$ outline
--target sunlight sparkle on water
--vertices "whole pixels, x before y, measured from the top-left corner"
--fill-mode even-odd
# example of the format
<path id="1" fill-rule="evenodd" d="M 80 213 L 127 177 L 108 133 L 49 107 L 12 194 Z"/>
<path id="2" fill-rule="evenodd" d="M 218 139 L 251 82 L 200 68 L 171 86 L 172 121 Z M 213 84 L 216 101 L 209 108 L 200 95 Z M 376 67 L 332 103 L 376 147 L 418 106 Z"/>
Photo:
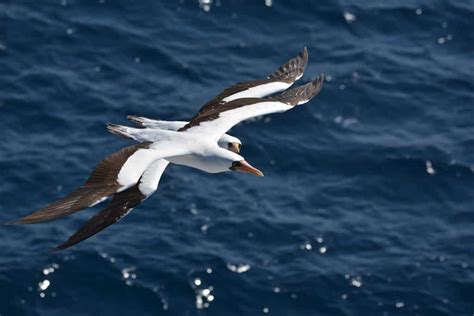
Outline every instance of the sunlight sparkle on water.
<path id="1" fill-rule="evenodd" d="M 134 282 L 132 281 L 135 280 L 137 278 L 137 274 L 133 272 L 137 269 L 133 266 L 131 267 L 129 267 L 122 269 L 121 273 L 122 273 L 123 280 L 125 280 L 125 284 L 129 286 L 133 285 Z"/>
<path id="2" fill-rule="evenodd" d="M 47 289 L 50 285 L 51 284 L 49 280 L 45 279 L 45 280 L 41 282 L 40 281 L 38 285 L 39 289 L 43 291 Z"/>
<path id="3" fill-rule="evenodd" d="M 197 309 L 202 309 L 207 308 L 210 306 L 210 302 L 213 302 L 215 299 L 215 295 L 211 294 L 213 290 L 213 286 L 208 286 L 210 287 L 202 289 L 196 288 L 195 290 L 196 294 L 195 303 Z M 196 286 L 196 280 L 199 280 L 199 284 L 198 286 L 202 284 L 201 280 L 196 278 L 194 283 Z"/>
<path id="4" fill-rule="evenodd" d="M 312 245 L 310 243 L 306 243 L 301 247 L 304 251 L 305 250 L 311 251 L 312 249 Z"/>
<path id="5" fill-rule="evenodd" d="M 351 279 L 351 280 L 350 284 L 355 287 L 359 288 L 362 287 L 362 278 L 359 276 L 356 277 Z"/>
<path id="6" fill-rule="evenodd" d="M 48 275 L 54 273 L 55 271 L 55 270 L 59 269 L 59 265 L 55 263 L 53 263 L 50 267 L 46 267 L 42 269 L 44 270 L 42 271 L 44 275 Z"/>
<path id="7" fill-rule="evenodd" d="M 251 268 L 249 264 L 242 264 L 234 265 L 230 263 L 227 263 L 227 267 L 230 271 L 238 273 L 243 273 L 247 272 Z"/>
<path id="8" fill-rule="evenodd" d="M 357 19 L 355 15 L 352 13 L 348 11 L 344 11 L 343 14 L 343 16 L 346 22 L 350 24 L 351 23 L 353 23 Z"/>
<path id="9" fill-rule="evenodd" d="M 211 8 L 212 4 L 212 0 L 199 0 L 199 5 L 205 12 L 209 12 Z"/>
<path id="10" fill-rule="evenodd" d="M 431 175 L 432 175 L 436 174 L 436 170 L 433 167 L 431 162 L 430 161 L 426 161 L 425 164 L 427 173 Z"/>

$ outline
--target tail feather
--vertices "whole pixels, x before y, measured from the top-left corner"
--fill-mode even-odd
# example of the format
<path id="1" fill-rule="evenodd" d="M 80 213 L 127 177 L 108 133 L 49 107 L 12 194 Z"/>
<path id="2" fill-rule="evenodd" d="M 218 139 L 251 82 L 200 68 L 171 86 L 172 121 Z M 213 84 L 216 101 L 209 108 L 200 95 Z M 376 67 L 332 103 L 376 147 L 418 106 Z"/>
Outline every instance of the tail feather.
<path id="1" fill-rule="evenodd" d="M 134 115 L 128 115 L 127 118 L 129 120 L 141 127 L 146 127 L 154 122 L 159 121 L 158 119 L 150 119 L 145 117 Z"/>
<path id="2" fill-rule="evenodd" d="M 113 134 L 127 139 L 134 139 L 134 137 L 129 134 L 129 128 L 125 126 L 109 123 L 107 126 L 107 130 Z"/>

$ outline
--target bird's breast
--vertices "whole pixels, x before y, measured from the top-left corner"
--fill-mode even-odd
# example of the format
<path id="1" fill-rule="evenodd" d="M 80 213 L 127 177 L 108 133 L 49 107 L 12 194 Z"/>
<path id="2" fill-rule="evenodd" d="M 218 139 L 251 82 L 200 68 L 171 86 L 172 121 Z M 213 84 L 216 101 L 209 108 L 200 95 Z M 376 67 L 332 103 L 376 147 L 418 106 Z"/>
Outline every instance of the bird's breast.
<path id="1" fill-rule="evenodd" d="M 187 155 L 183 155 L 174 157 L 167 158 L 168 161 L 174 164 L 176 164 L 190 167 L 204 171 L 210 173 L 215 173 L 222 172 L 221 168 L 218 167 L 213 161 L 213 160 L 208 157 L 195 154 L 191 154 Z"/>

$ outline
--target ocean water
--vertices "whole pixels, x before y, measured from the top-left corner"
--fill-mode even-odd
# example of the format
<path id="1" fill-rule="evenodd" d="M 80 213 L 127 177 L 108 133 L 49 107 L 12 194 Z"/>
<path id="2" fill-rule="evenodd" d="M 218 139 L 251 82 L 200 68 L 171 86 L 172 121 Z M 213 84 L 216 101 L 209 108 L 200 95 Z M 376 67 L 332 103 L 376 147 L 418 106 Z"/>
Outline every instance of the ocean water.
<path id="1" fill-rule="evenodd" d="M 124 124 L 129 113 L 172 120 L 189 118 L 208 100 L 234 82 L 265 77 L 307 45 L 311 57 L 303 82 L 323 72 L 328 76 L 322 91 L 313 101 L 294 110 L 242 123 L 230 132 L 244 141 L 242 151 L 247 160 L 265 173 L 265 178 L 230 173 L 213 175 L 175 165 L 167 169 L 157 193 L 121 221 L 88 240 L 60 253 L 47 250 L 68 238 L 86 220 L 100 209 L 100 205 L 58 221 L 35 225 L 0 227 L 0 315 L 469 315 L 474 315 L 474 3 L 470 1 L 358 1 L 308 0 L 120 1 L 110 0 L 0 1 L 0 222 L 21 217 L 80 186 L 97 162 L 130 142 L 109 134 L 104 127 L 109 122 Z"/>

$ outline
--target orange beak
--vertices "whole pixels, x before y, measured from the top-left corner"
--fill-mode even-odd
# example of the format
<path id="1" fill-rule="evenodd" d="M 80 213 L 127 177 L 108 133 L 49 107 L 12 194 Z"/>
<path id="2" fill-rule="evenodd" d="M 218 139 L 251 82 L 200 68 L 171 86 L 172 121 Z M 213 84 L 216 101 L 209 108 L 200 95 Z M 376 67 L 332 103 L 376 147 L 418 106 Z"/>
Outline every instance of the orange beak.
<path id="1" fill-rule="evenodd" d="M 235 153 L 239 154 L 240 152 L 241 144 L 233 142 L 228 144 L 228 150 L 229 150 Z"/>
<path id="2" fill-rule="evenodd" d="M 249 173 L 258 176 L 263 177 L 264 175 L 261 171 L 252 166 L 247 162 L 244 160 L 240 161 L 234 165 L 232 170 L 242 172 Z"/>

